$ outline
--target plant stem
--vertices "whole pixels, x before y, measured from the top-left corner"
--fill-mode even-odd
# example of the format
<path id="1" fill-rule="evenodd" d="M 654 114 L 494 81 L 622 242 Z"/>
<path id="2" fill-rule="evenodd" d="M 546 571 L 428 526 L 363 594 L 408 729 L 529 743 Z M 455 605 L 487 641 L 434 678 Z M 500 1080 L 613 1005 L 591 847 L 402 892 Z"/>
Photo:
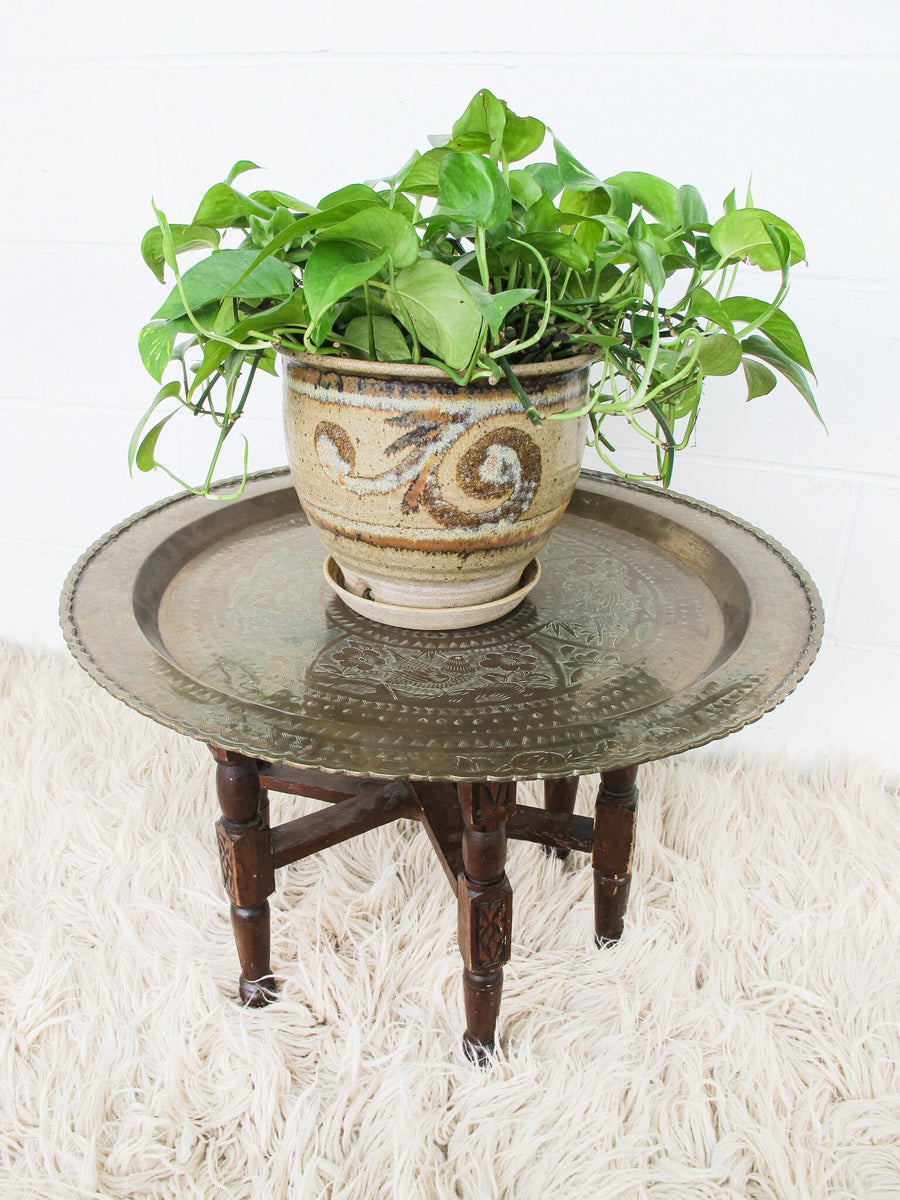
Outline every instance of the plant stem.
<path id="1" fill-rule="evenodd" d="M 479 223 L 476 226 L 475 249 L 482 285 L 486 290 L 490 291 L 490 283 L 487 262 L 486 244 L 485 235 L 485 227 Z"/>
<path id="2" fill-rule="evenodd" d="M 366 309 L 367 323 L 368 352 L 370 360 L 375 360 L 376 356 L 375 347 L 373 317 L 371 309 L 371 297 L 369 285 L 369 281 L 364 281 L 363 287 L 364 291 Z"/>
<path id="3" fill-rule="evenodd" d="M 542 424 L 542 419 L 509 364 L 504 360 L 500 360 L 499 365 L 505 376 L 510 386 L 517 396 L 531 423 L 536 426 Z"/>

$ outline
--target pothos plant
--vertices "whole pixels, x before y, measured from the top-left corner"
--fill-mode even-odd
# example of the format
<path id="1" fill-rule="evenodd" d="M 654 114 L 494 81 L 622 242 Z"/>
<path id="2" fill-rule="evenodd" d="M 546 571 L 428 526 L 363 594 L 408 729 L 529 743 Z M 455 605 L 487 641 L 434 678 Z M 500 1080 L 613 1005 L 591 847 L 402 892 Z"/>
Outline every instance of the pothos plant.
<path id="1" fill-rule="evenodd" d="M 275 372 L 277 349 L 438 367 L 461 387 L 477 379 L 509 382 L 533 421 L 540 422 L 513 370 L 517 365 L 587 354 L 596 359 L 595 378 L 581 414 L 590 417 L 591 442 L 602 460 L 617 472 L 611 419 L 624 420 L 656 449 L 657 473 L 643 476 L 669 484 L 676 452 L 687 444 L 696 420 L 704 378 L 743 371 L 749 400 L 772 391 L 780 372 L 818 413 L 806 373 L 813 373 L 802 337 L 783 309 L 792 266 L 805 257 L 796 229 L 774 213 L 729 195 L 714 222 L 698 189 L 633 170 L 602 179 L 583 166 L 539 119 L 515 115 L 505 103 L 483 88 L 445 136 L 433 138 L 394 174 L 368 183 L 350 183 L 313 204 L 277 190 L 240 191 L 234 181 L 257 164 L 243 160 L 205 193 L 190 224 L 175 224 L 154 204 L 156 223 L 143 238 L 142 257 L 162 282 L 168 267 L 175 284 L 138 339 L 144 365 L 161 387 L 132 436 L 128 465 L 145 471 L 159 466 L 184 485 L 156 456 L 160 435 L 176 412 L 207 417 L 216 431 L 209 471 L 196 492 L 208 494 L 224 441 L 244 413 L 256 372 Z M 772 276 L 771 296 L 733 293 L 746 264 Z M 553 160 L 530 161 L 550 138 Z M 178 257 L 203 254 L 183 271 Z"/>

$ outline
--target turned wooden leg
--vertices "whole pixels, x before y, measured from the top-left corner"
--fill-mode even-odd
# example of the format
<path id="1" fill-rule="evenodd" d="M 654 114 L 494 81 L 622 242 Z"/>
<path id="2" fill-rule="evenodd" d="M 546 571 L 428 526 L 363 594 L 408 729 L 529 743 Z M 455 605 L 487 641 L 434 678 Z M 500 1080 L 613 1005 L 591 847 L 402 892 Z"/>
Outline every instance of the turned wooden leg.
<path id="1" fill-rule="evenodd" d="M 543 785 L 544 801 L 544 807 L 547 811 L 566 814 L 571 816 L 574 812 L 579 781 L 578 775 L 564 778 L 545 780 Z M 555 857 L 559 859 L 566 859 L 571 851 L 565 848 L 543 845 L 544 853 L 549 857 Z"/>
<path id="2" fill-rule="evenodd" d="M 638 793 L 636 786 L 637 765 L 601 772 L 601 782 L 595 806 L 592 862 L 594 882 L 595 938 L 598 945 L 618 940 L 622 934 L 631 881 L 635 815 Z"/>
<path id="3" fill-rule="evenodd" d="M 495 1029 L 501 1001 L 504 963 L 510 958 L 512 913 L 512 891 L 505 872 L 506 846 L 505 823 L 515 811 L 516 784 L 510 783 L 459 783 L 458 792 L 465 827 L 462 836 L 463 871 L 458 878 L 459 943 L 464 964 L 463 979 L 466 1025 L 463 1045 L 468 1058 L 482 1066 L 489 1064 L 495 1045 Z"/>
<path id="4" fill-rule="evenodd" d="M 241 967 L 239 989 L 242 1000 L 249 1006 L 261 1007 L 275 999 L 275 982 L 270 970 L 270 921 L 268 897 L 275 890 L 273 850 L 267 820 L 267 795 L 260 787 L 257 760 L 212 746 L 211 750 L 217 762 L 216 785 L 222 816 L 217 824 L 217 835 L 225 889 L 231 902 L 231 919 Z"/>

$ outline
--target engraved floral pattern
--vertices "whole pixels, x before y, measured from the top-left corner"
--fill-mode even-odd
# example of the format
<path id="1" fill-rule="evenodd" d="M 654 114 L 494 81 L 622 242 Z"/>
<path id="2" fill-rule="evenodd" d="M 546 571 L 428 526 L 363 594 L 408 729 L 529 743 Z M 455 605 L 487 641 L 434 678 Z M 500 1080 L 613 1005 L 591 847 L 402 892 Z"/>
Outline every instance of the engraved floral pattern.
<path id="1" fill-rule="evenodd" d="M 807 671 L 822 638 L 819 598 L 807 574 L 783 549 L 736 519 L 679 497 L 598 479 L 587 482 L 575 519 L 566 521 L 550 544 L 540 586 L 516 613 L 480 630 L 412 635 L 372 626 L 323 595 L 320 561 L 302 547 L 313 536 L 289 498 L 284 473 L 254 478 L 233 513 L 249 501 L 260 504 L 259 524 L 218 539 L 214 548 L 190 558 L 167 586 L 180 626 L 159 609 L 160 633 L 151 640 L 134 607 L 139 575 L 151 551 L 209 515 L 208 503 L 185 496 L 159 503 L 104 537 L 72 570 L 61 603 L 62 622 L 75 655 L 98 682 L 138 711 L 187 734 L 253 755 L 374 775 L 467 779 L 526 778 L 578 773 L 667 755 L 727 734 L 781 702 Z M 667 552 L 606 522 L 610 504 L 663 515 L 669 524 L 711 541 L 745 584 L 755 617 L 748 630 L 723 625 L 715 591 Z"/>

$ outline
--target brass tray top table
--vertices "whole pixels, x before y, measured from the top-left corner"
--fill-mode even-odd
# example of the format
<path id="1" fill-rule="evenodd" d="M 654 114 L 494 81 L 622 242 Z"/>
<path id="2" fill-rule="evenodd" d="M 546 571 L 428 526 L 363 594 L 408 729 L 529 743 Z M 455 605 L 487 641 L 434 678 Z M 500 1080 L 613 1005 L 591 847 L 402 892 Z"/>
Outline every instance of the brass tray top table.
<path id="1" fill-rule="evenodd" d="M 637 765 L 721 738 L 758 718 L 788 696 L 810 666 L 822 637 L 822 610 L 815 586 L 800 565 L 769 538 L 734 517 L 675 494 L 585 471 L 563 521 L 541 555 L 542 579 L 518 609 L 493 623 L 461 631 L 415 632 L 377 625 L 348 610 L 326 585 L 322 571 L 325 553 L 302 513 L 285 469 L 252 475 L 242 499 L 216 505 L 187 492 L 152 506 L 114 529 L 83 556 L 69 575 L 60 606 L 64 634 L 79 663 L 110 693 L 156 721 L 209 744 L 217 764 L 218 843 L 241 967 L 240 994 L 248 1005 L 265 1004 L 276 995 L 269 959 L 269 904 L 277 868 L 403 816 L 421 821 L 457 897 L 467 1026 L 464 1043 L 471 1058 L 484 1063 L 490 1055 L 511 939 L 512 891 L 504 870 L 507 836 L 539 842 L 549 854 L 591 853 L 598 944 L 620 937 L 630 887 Z M 323 809 L 270 829 L 267 789 L 327 800 Z M 600 772 L 594 818 L 572 815 L 579 775 Z M 515 804 L 517 780 L 544 780 L 544 809 Z"/>

